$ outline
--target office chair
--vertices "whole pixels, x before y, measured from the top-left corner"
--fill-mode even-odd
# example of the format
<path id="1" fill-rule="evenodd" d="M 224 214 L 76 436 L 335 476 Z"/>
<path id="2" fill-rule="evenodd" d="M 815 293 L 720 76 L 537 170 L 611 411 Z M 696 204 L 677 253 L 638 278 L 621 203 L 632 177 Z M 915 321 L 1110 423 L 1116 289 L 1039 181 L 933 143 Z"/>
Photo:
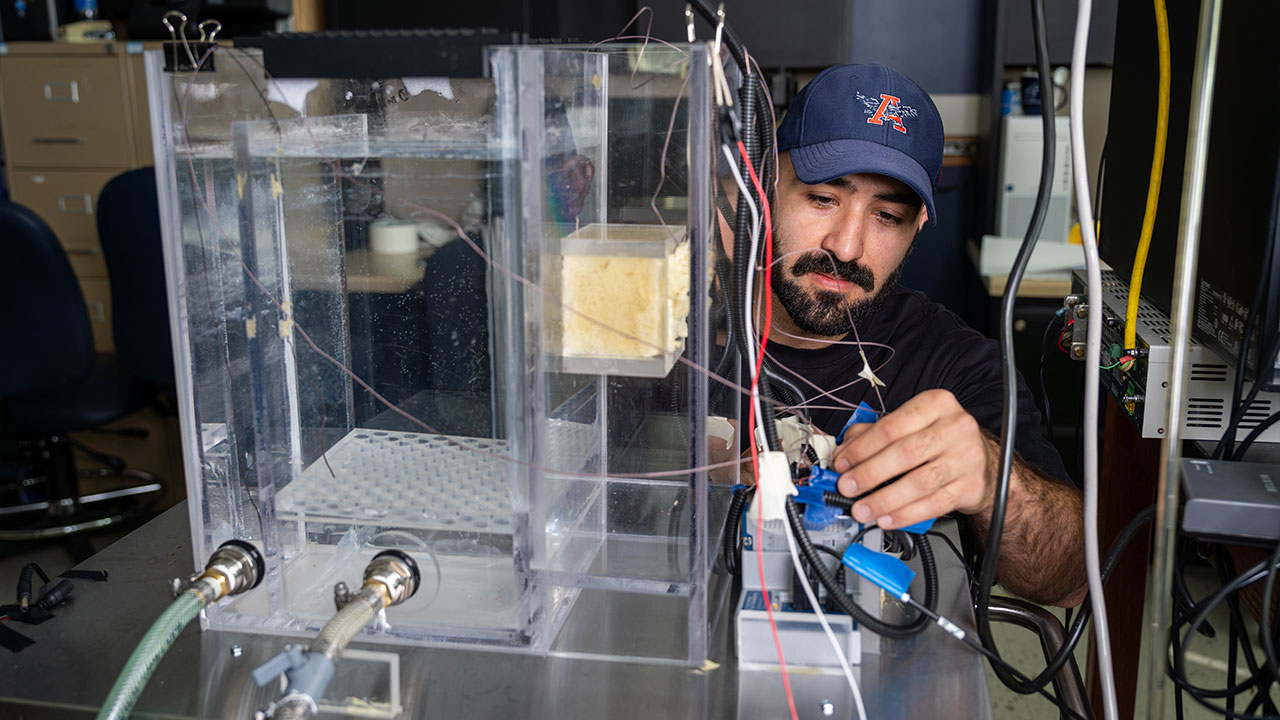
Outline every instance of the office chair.
<path id="1" fill-rule="evenodd" d="M 50 227 L 34 212 L 13 202 L 0 202 L 0 234 L 4 259 L 0 264 L 0 395 L 0 523 L 0 540 L 24 540 L 58 537 L 117 523 L 129 516 L 121 504 L 139 496 L 153 496 L 162 489 L 157 482 L 81 497 L 69 433 L 106 425 L 145 407 L 154 393 L 148 383 L 128 373 L 113 355 L 95 354 L 86 303 L 66 255 Z"/>
<path id="2" fill-rule="evenodd" d="M 132 373 L 155 384 L 157 390 L 171 401 L 174 397 L 174 371 L 155 174 L 153 168 L 146 167 L 119 174 L 104 186 L 97 203 L 97 225 L 100 242 L 110 279 L 113 314 L 128 321 L 114 323 L 115 352 L 122 364 Z"/>

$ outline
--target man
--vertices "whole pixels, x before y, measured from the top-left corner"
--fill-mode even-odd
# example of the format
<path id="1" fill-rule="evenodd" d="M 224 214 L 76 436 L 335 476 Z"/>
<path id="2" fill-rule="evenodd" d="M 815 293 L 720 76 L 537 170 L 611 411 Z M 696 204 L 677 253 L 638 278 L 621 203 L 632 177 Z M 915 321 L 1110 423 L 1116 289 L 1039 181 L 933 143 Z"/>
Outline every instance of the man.
<path id="1" fill-rule="evenodd" d="M 995 494 L 1002 394 L 1000 348 L 920 292 L 899 287 L 895 282 L 924 222 L 936 222 L 933 194 L 942 167 L 942 120 L 928 95 L 906 76 L 879 64 L 829 67 L 801 91 L 777 130 L 779 165 L 775 219 L 770 354 L 816 407 L 809 416 L 820 429 L 835 435 L 851 414 L 846 404 L 864 401 L 884 414 L 877 423 L 852 427 L 832 459 L 841 493 L 850 497 L 872 491 L 851 508 L 854 518 L 890 529 L 955 512 L 969 517 L 979 538 L 984 540 Z M 996 579 L 1008 590 L 1041 603 L 1071 606 L 1082 602 L 1086 589 L 1083 555 L 1082 502 L 1054 449 L 1039 433 L 1039 417 L 1029 390 L 1019 381 L 1017 451 Z M 865 363 L 884 384 L 881 388 L 858 378 Z"/>

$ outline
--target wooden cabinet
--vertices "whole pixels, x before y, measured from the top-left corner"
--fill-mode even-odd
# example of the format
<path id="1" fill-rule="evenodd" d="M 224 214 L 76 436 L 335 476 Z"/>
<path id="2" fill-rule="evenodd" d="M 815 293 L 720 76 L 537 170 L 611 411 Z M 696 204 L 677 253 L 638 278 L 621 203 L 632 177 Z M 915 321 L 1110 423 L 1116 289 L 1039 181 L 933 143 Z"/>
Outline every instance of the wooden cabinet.
<path id="1" fill-rule="evenodd" d="M 84 291 L 98 352 L 113 351 L 109 281 L 96 230 L 96 202 L 104 185 L 117 174 L 153 162 L 142 48 L 136 43 L 111 43 L 76 45 L 53 43 L 0 43 L 0 126 L 12 199 L 38 213 L 51 227 L 63 245 Z"/>

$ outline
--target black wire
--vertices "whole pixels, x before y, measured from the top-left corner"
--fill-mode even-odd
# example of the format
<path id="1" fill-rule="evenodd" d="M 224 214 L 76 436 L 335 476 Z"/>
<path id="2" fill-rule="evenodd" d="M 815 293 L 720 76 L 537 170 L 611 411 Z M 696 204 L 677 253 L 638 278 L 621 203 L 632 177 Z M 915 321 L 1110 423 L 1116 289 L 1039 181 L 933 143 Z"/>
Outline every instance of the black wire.
<path id="1" fill-rule="evenodd" d="M 1276 544 L 1268 563 L 1268 572 L 1264 586 L 1259 624 L 1259 642 L 1263 649 L 1266 660 L 1266 666 L 1270 671 L 1276 683 L 1280 683 L 1280 661 L 1278 661 L 1271 626 L 1271 610 L 1272 598 L 1277 572 L 1277 567 L 1280 563 L 1280 543 Z"/>
<path id="2" fill-rule="evenodd" d="M 861 627 L 882 636 L 895 639 L 911 637 L 922 632 L 929 623 L 929 618 L 921 613 L 905 624 L 890 623 L 875 617 L 859 606 L 837 582 L 834 576 L 816 554 L 815 546 L 803 525 L 803 521 L 793 497 L 787 497 L 785 505 L 786 513 L 802 557 L 815 571 L 821 584 L 828 591 L 828 596 L 846 613 L 855 619 Z M 936 608 L 938 598 L 937 585 L 937 569 L 932 552 L 926 541 L 919 544 L 922 571 L 925 581 L 925 605 L 932 610 Z"/>
<path id="3" fill-rule="evenodd" d="M 1092 216 L 1095 218 L 1100 218 L 1101 203 L 1103 186 L 1105 177 L 1107 155 L 1107 151 L 1109 144 L 1109 132 L 1104 138 L 1102 150 L 1100 155 L 1097 182 L 1094 195 L 1092 209 Z"/>
<path id="4" fill-rule="evenodd" d="M 1055 313 L 1047 325 L 1042 340 L 1039 368 L 1040 389 L 1047 431 L 1047 436 L 1051 444 L 1054 443 L 1052 414 L 1045 376 L 1045 362 L 1048 355 L 1048 344 L 1053 328 L 1062 324 L 1062 317 Z"/>
<path id="5" fill-rule="evenodd" d="M 1266 246 L 1264 250 L 1263 265 L 1260 269 L 1252 304 L 1249 309 L 1238 352 L 1231 407 L 1238 408 L 1242 396 L 1248 357 L 1254 329 L 1269 286 L 1277 233 L 1280 229 L 1280 220 L 1276 217 L 1280 209 L 1280 162 L 1277 162 L 1273 190 L 1273 199 Z M 1224 433 L 1221 444 L 1226 444 L 1222 457 L 1232 456 L 1236 430 L 1234 425 L 1230 425 Z M 1258 357 L 1256 383 L 1262 384 L 1263 363 L 1267 360 L 1262 356 Z"/>
<path id="6" fill-rule="evenodd" d="M 733 576 L 739 575 L 741 571 L 739 562 L 741 550 L 739 543 L 741 537 L 740 530 L 741 517 L 746 505 L 755 494 L 755 485 L 739 487 L 734 491 L 729 507 L 722 539 L 722 557 L 727 571 Z"/>
<path id="7" fill-rule="evenodd" d="M 966 631 L 963 637 L 958 638 L 964 643 L 988 659 L 993 667 L 997 667 L 1019 680 L 1025 682 L 1030 682 L 1020 671 L 1010 665 L 995 653 L 982 646 L 980 642 L 972 637 L 972 633 Z M 1065 715 L 1082 720 L 1088 720 L 1084 716 L 1070 708 L 1060 699 L 1042 687 L 1037 687 L 1033 692 L 1037 693 L 1048 699 L 1062 711 Z M 909 605 L 917 609 L 932 621 L 941 625 L 943 618 L 931 610 L 922 606 L 913 599 L 909 599 Z M 959 626 L 947 619 L 952 625 Z"/>
<path id="8" fill-rule="evenodd" d="M 1242 460 L 1248 449 L 1262 434 L 1277 422 L 1280 422 L 1280 410 L 1268 417 L 1258 425 L 1252 429 L 1248 435 L 1244 438 L 1236 449 L 1232 459 L 1236 461 Z M 1262 383 L 1257 383 L 1254 387 L 1259 387 Z M 1229 429 L 1230 435 L 1235 433 Z"/>
<path id="9" fill-rule="evenodd" d="M 972 585 L 974 577 L 971 567 L 961 552 L 956 546 L 949 536 L 944 533 L 934 530 L 930 530 L 925 534 L 931 537 L 937 537 L 944 541 L 951 551 L 960 562 L 965 572 L 967 581 Z"/>
<path id="10" fill-rule="evenodd" d="M 1014 308 L 1018 290 L 1042 228 L 1052 190 L 1056 137 L 1055 116 L 1045 111 L 1042 115 L 1043 144 L 1039 184 L 1034 209 L 1023 241 L 1008 277 L 1001 304 L 1000 340 L 1002 360 L 1003 406 L 999 461 L 994 505 L 992 509 L 979 578 L 976 611 L 978 634 L 985 648 L 999 656 L 990 626 L 989 605 L 996 574 L 1000 543 L 1006 515 L 1016 436 L 1017 418 L 1017 372 L 1015 363 L 1013 334 Z M 1053 88 L 1050 75 L 1043 0 L 1030 0 L 1040 88 Z M 1003 667 L 993 663 L 992 668 L 1003 683 L 1015 690 L 1026 685 Z"/>
<path id="11" fill-rule="evenodd" d="M 1227 444 L 1232 441 L 1240 423 L 1247 409 L 1251 407 L 1257 396 L 1261 391 L 1264 383 L 1260 382 L 1255 382 L 1241 402 L 1231 408 L 1231 413 L 1227 427 L 1215 448 L 1212 457 L 1219 459 L 1227 459 L 1226 448 Z M 1274 356 L 1280 347 L 1280 334 L 1265 346 L 1263 353 L 1260 357 L 1267 357 Z"/>
<path id="12" fill-rule="evenodd" d="M 1240 609 L 1238 595 L 1231 595 L 1227 601 L 1229 612 L 1230 630 L 1235 640 L 1229 640 L 1229 658 L 1228 677 L 1232 678 L 1236 677 L 1236 647 L 1239 646 L 1243 651 L 1251 676 L 1257 683 L 1262 681 L 1262 670 L 1257 663 L 1253 648 L 1244 625 L 1243 615 Z M 1231 576 L 1236 575 L 1236 568 L 1224 546 L 1219 545 L 1216 549 L 1223 582 L 1228 582 Z M 1228 709 L 1234 709 L 1234 695 L 1228 698 Z M 1269 688 L 1263 686 L 1259 690 L 1265 694 Z M 1268 686 L 1270 679 L 1266 677 Z"/>
<path id="13" fill-rule="evenodd" d="M 1173 655 L 1169 675 L 1179 687 L 1184 688 L 1200 704 L 1218 713 L 1230 718 L 1280 720 L 1274 715 L 1252 715 L 1236 713 L 1208 702 L 1210 698 L 1231 696 L 1252 688 L 1260 678 L 1256 675 L 1244 683 L 1218 691 L 1209 691 L 1195 686 L 1186 678 L 1185 665 L 1186 657 L 1192 638 L 1209 613 L 1226 599 L 1245 587 L 1263 579 L 1268 573 L 1267 569 L 1275 566 L 1267 561 L 1254 566 L 1234 578 L 1205 601 L 1196 605 L 1194 614 L 1177 650 Z M 1176 634 L 1178 628 L 1174 628 L 1171 634 Z"/>

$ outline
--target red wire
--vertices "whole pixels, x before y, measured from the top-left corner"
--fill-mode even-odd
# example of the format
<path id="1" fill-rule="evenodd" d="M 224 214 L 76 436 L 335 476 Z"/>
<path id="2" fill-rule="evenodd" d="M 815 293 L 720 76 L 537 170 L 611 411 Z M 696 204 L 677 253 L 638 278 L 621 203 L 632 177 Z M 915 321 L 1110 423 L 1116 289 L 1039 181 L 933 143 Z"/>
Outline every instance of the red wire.
<path id="1" fill-rule="evenodd" d="M 762 593 L 770 626 L 778 656 L 788 706 L 793 720 L 799 720 L 781 645 L 765 580 L 762 549 L 763 541 L 763 512 L 757 514 L 756 543 L 756 557 Z M 766 193 L 747 154 L 743 143 L 739 139 L 737 146 L 758 196 L 763 210 L 765 237 L 764 287 L 771 287 L 772 259 L 772 227 L 770 209 Z M 751 384 L 752 398 L 756 396 L 772 318 L 771 298 L 766 304 L 760 344 Z M 749 407 L 747 428 L 752 457 L 753 469 L 758 483 L 760 479 L 759 462 L 754 433 L 755 415 L 755 403 L 751 402 Z M 753 312 L 754 298 L 748 298 L 744 312 Z M 754 263 L 756 258 L 751 258 L 750 262 Z"/>

